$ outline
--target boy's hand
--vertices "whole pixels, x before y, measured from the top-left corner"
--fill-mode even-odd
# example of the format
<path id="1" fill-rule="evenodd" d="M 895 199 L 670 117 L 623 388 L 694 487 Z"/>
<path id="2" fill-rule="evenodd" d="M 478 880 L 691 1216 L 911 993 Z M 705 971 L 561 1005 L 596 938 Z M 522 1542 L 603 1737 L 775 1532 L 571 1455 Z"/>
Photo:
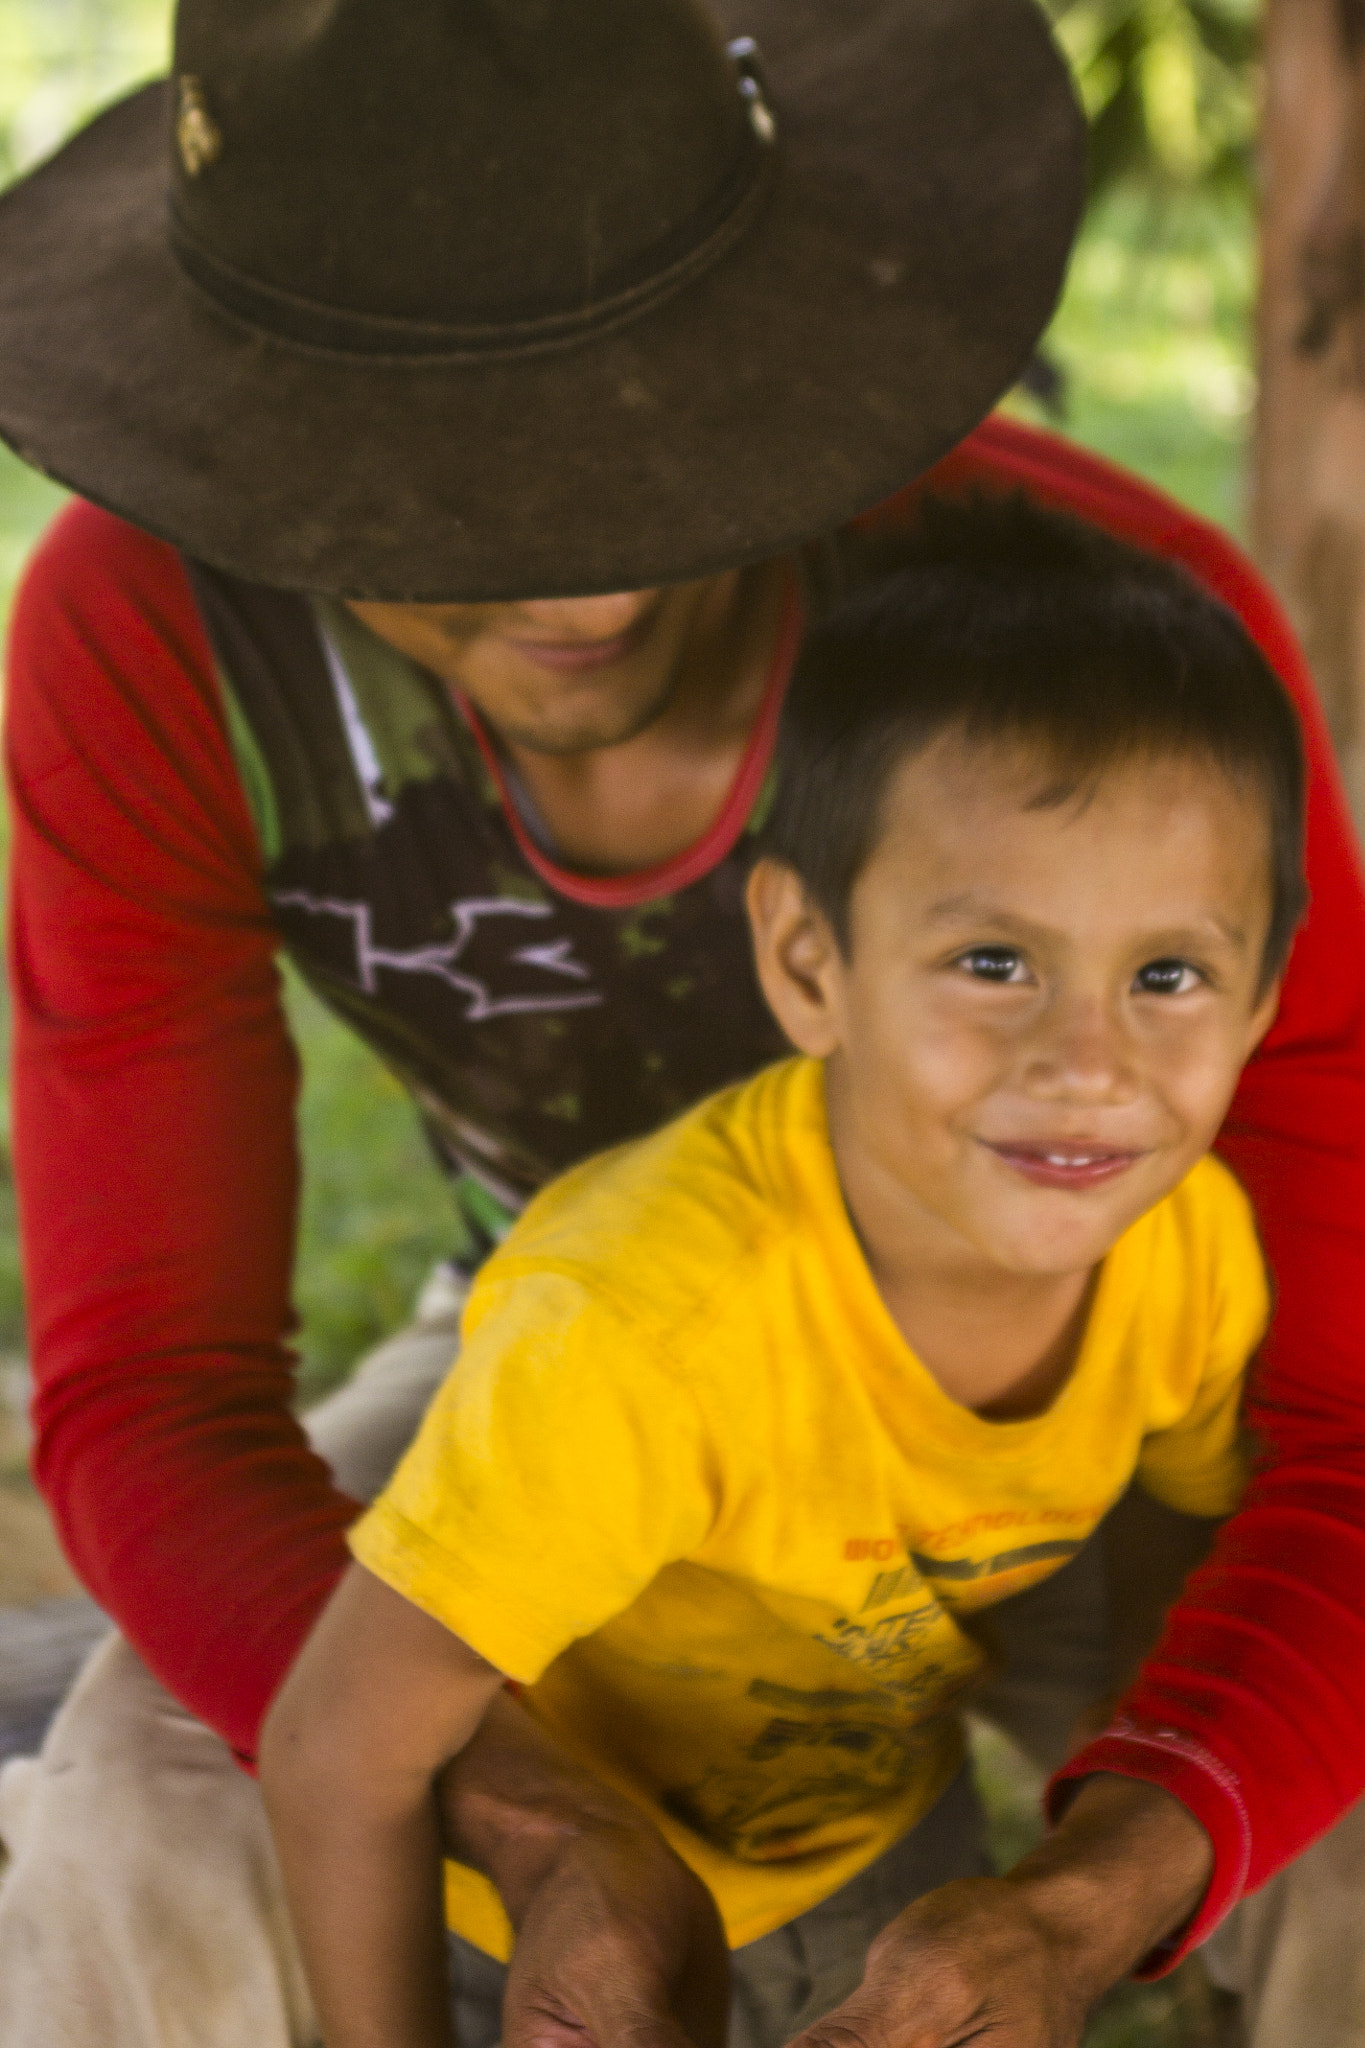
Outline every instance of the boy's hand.
<path id="1" fill-rule="evenodd" d="M 952 1882 L 914 1903 L 884 1930 L 870 1947 L 864 1983 L 851 1998 L 797 2038 L 792 2048 L 968 2048 L 1077 2048 L 1090 2007 L 1159 1941 L 1187 1921 L 1202 1897 L 1211 1867 L 1211 1849 L 1202 1827 L 1173 1798 L 1137 1781 L 1102 1775 L 1086 1781 L 1055 1835 L 1005 1877 Z"/>

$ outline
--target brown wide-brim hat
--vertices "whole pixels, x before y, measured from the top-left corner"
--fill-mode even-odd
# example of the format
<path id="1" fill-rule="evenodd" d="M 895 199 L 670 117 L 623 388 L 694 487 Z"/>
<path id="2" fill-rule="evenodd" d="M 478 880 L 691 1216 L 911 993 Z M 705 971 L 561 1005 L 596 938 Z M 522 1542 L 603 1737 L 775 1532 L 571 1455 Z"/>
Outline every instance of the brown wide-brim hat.
<path id="1" fill-rule="evenodd" d="M 677 582 L 780 553 L 835 527 L 924 471 L 981 418 L 1027 360 L 1056 300 L 1084 191 L 1084 126 L 1036 0 L 723 0 L 720 23 L 691 0 L 227 0 L 182 0 L 172 77 L 119 102 L 0 199 L 0 435 L 36 468 L 204 561 L 253 581 L 370 599 L 447 601 L 583 594 Z"/>

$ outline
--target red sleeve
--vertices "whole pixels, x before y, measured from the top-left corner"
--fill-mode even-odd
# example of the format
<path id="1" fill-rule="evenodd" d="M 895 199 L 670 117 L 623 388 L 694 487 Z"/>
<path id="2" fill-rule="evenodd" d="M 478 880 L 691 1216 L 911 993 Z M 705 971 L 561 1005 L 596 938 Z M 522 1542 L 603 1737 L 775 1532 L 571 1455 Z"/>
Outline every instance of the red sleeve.
<path id="1" fill-rule="evenodd" d="M 290 1414 L 290 1290 L 297 1174 L 293 1129 L 297 1069 L 282 1017 L 257 849 L 223 728 L 208 650 L 179 560 L 168 548 L 88 505 L 74 504 L 58 518 L 35 555 L 14 611 L 8 669 L 7 737 L 14 824 L 10 948 L 15 1008 L 14 1139 L 34 1375 L 37 1475 L 77 1572 L 171 1690 L 249 1758 L 263 1711 L 345 1559 L 342 1529 L 355 1510 L 335 1491 Z"/>
<path id="2" fill-rule="evenodd" d="M 1051 1791 L 1055 1810 L 1077 1778 L 1100 1769 L 1137 1777 L 1169 1789 L 1201 1819 L 1216 1846 L 1216 1873 L 1198 1918 L 1152 1967 L 1168 1967 L 1248 1889 L 1261 1884 L 1365 1793 L 1365 898 L 1359 856 L 1320 707 L 1301 652 L 1267 586 L 1223 534 L 1123 473 L 1054 437 L 993 419 L 931 476 L 930 485 L 1022 488 L 1184 563 L 1238 612 L 1294 697 L 1303 722 L 1309 765 L 1307 862 L 1312 904 L 1293 951 L 1276 1025 L 1246 1071 L 1218 1146 L 1253 1196 L 1278 1296 L 1273 1331 L 1249 1386 L 1248 1414 L 1264 1455 L 1242 1507 L 1225 1527 L 1211 1562 L 1194 1575 L 1111 1728 L 1060 1773 Z"/>

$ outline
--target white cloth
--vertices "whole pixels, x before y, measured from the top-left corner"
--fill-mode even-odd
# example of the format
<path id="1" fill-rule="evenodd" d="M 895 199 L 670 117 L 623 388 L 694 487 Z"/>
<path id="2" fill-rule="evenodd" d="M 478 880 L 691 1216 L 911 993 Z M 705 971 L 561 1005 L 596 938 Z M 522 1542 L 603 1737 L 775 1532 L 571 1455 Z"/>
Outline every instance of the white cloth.
<path id="1" fill-rule="evenodd" d="M 112 1635 L 93 1652 L 36 1758 L 14 1759 L 0 1771 L 0 1837 L 11 1859 L 0 1885 L 0 2048 L 315 2048 L 318 2036 L 258 1787 L 235 1764 L 224 1742 L 170 1697 L 120 1636 Z M 456 1275 L 440 1268 L 422 1293 L 412 1325 L 368 1357 L 347 1383 L 304 1418 L 311 1439 L 349 1493 L 367 1500 L 380 1490 L 455 1354 L 464 1290 Z"/>
<path id="2" fill-rule="evenodd" d="M 1213 1983 L 1242 1997 L 1248 2048 L 1365 2048 L 1365 1802 L 1360 1802 L 1328 1832 L 1268 1884 L 1240 1904 L 1200 1951 Z"/>
<path id="3" fill-rule="evenodd" d="M 119 1635 L 112 1635 L 95 1651 L 36 1759 L 13 1759 L 0 1775 L 0 1833 L 14 1858 L 0 1886 L 0 2043 L 9 2048 L 311 2048 L 318 2037 L 257 1787 L 236 1767 L 222 1741 L 170 1698 Z"/>

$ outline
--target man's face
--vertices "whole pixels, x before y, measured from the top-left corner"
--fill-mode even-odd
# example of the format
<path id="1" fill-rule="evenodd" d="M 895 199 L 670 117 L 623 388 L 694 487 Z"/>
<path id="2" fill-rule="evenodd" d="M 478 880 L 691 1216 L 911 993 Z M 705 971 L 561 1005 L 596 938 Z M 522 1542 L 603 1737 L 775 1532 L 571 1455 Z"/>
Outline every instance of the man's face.
<path id="1" fill-rule="evenodd" d="M 685 649 L 697 634 L 722 621 L 734 601 L 737 573 L 691 583 L 594 597 L 485 604 L 400 604 L 353 602 L 349 608 L 373 632 L 465 694 L 495 731 L 515 745 L 549 754 L 570 754 L 623 743 L 660 718 L 679 684 Z"/>
<path id="2" fill-rule="evenodd" d="M 792 1037 L 826 1058 L 831 1133 L 847 1186 L 875 1184 L 903 1213 L 909 1239 L 957 1263 L 1042 1275 L 1088 1270 L 1138 1216 L 1173 1189 L 1214 1140 L 1243 1063 L 1272 1017 L 1275 993 L 1257 989 L 1270 910 L 1268 826 L 1261 801 L 1203 763 L 1162 758 L 1121 764 L 1058 808 L 1034 805 L 1050 774 L 1037 758 L 948 736 L 899 769 L 888 790 L 882 837 L 852 892 L 850 957 L 842 956 L 816 911 L 803 934 L 782 869 L 751 889 L 763 979 Z"/>

